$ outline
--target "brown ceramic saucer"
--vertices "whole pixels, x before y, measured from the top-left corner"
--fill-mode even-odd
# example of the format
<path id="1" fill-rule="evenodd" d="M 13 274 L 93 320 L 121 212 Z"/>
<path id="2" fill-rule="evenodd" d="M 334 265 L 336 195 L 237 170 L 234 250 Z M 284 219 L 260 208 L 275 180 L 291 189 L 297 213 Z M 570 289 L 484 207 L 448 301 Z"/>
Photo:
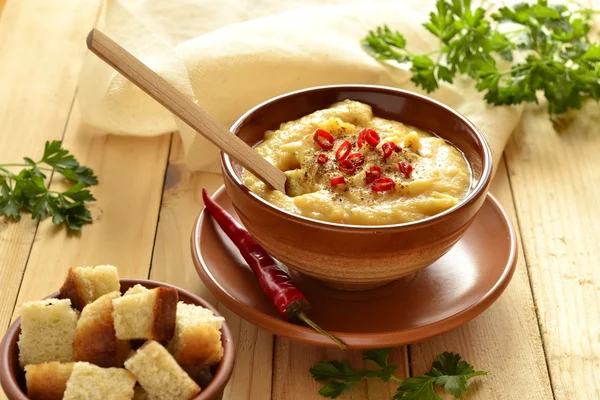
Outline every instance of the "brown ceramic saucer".
<path id="1" fill-rule="evenodd" d="M 451 330 L 471 320 L 488 308 L 506 288 L 515 270 L 517 245 L 515 233 L 508 216 L 493 196 L 488 195 L 479 213 L 460 241 L 443 257 L 422 271 L 379 288 L 360 292 L 341 291 L 327 287 L 318 281 L 293 271 L 292 278 L 313 305 L 308 315 L 323 328 L 332 332 L 352 348 L 377 348 L 414 343 Z M 275 334 L 303 342 L 323 346 L 334 346 L 329 340 L 308 328 L 282 320 L 270 300 L 266 296 L 234 246 L 204 211 L 199 217 L 192 235 L 192 251 L 196 268 L 202 280 L 220 302 L 245 319 Z M 213 198 L 232 215 L 238 217 L 227 194 L 221 187 Z"/>

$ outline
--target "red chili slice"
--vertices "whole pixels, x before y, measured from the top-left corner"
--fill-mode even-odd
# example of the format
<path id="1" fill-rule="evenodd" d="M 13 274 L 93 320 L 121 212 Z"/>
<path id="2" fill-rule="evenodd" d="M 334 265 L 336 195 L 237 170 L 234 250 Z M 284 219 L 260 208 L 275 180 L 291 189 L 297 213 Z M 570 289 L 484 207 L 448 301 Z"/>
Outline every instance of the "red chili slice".
<path id="1" fill-rule="evenodd" d="M 397 152 L 401 152 L 403 150 L 402 147 L 401 147 L 396 144 L 394 144 L 395 148 L 394 146 L 394 151 Z"/>
<path id="2" fill-rule="evenodd" d="M 325 154 L 322 153 L 317 156 L 317 163 L 320 164 L 325 164 L 328 160 L 328 158 L 326 154 Z"/>
<path id="3" fill-rule="evenodd" d="M 376 192 L 381 192 L 385 191 L 392 190 L 395 188 L 395 183 L 391 178 L 387 177 L 383 177 L 383 178 L 376 179 L 372 184 L 372 190 Z"/>
<path id="4" fill-rule="evenodd" d="M 381 177 L 381 168 L 378 166 L 371 166 L 369 170 L 370 171 L 366 171 L 365 178 L 366 178 L 366 182 L 367 184 L 371 184 L 373 182 L 377 179 Z"/>
<path id="5" fill-rule="evenodd" d="M 346 159 L 350 153 L 352 148 L 352 144 L 348 141 L 346 140 L 341 144 L 337 150 L 335 155 L 336 159 L 340 161 Z"/>
<path id="6" fill-rule="evenodd" d="M 395 151 L 396 145 L 395 143 L 390 141 L 383 144 L 381 148 L 383 152 L 383 155 L 384 159 L 388 159 L 393 153 Z"/>
<path id="7" fill-rule="evenodd" d="M 380 140 L 380 136 L 379 135 L 375 130 L 371 129 L 366 129 L 365 135 L 365 139 L 368 144 L 373 147 L 375 147 L 379 144 Z"/>
<path id="8" fill-rule="evenodd" d="M 360 150 L 364 144 L 365 140 L 365 136 L 367 129 L 365 128 L 366 129 L 362 129 L 359 134 L 357 140 L 357 146 Z"/>
<path id="9" fill-rule="evenodd" d="M 352 175 L 356 172 L 356 166 L 352 161 L 348 160 L 344 160 L 340 162 L 339 161 L 338 167 L 341 172 Z"/>
<path id="10" fill-rule="evenodd" d="M 347 161 L 348 160 L 355 164 L 353 165 L 359 166 L 363 164 L 364 164 L 364 156 L 360 153 L 352 153 L 347 157 Z"/>
<path id="11" fill-rule="evenodd" d="M 333 186 L 340 184 L 341 184 L 345 183 L 345 179 L 343 176 L 339 176 L 330 179 L 330 184 Z"/>
<path id="12" fill-rule="evenodd" d="M 326 150 L 330 150 L 333 148 L 334 142 L 334 138 L 330 133 L 325 130 L 321 129 L 317 129 L 313 137 L 314 141 L 322 148 Z"/>
<path id="13" fill-rule="evenodd" d="M 409 178 L 411 174 L 414 169 L 412 165 L 408 164 L 407 166 L 404 162 L 399 162 L 398 165 L 400 172 L 404 174 L 406 178 Z"/>

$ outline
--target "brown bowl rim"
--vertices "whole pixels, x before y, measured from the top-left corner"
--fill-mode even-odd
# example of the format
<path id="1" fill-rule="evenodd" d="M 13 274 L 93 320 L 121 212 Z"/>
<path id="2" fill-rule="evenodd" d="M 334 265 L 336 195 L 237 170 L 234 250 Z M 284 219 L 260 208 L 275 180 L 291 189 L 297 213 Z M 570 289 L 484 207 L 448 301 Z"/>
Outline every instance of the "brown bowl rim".
<path id="1" fill-rule="evenodd" d="M 490 307 L 500 296 L 508 286 L 515 272 L 518 259 L 517 255 L 518 243 L 515 228 L 506 211 L 495 197 L 488 192 L 485 201 L 489 201 L 492 205 L 501 215 L 506 224 L 509 234 L 510 251 L 505 268 L 498 279 L 487 293 L 468 307 L 461 310 L 455 314 L 438 321 L 400 332 L 396 331 L 389 331 L 369 333 L 348 337 L 346 333 L 337 331 L 330 331 L 330 333 L 342 339 L 352 349 L 365 349 L 389 347 L 411 344 L 437 336 L 457 328 L 472 320 Z M 205 207 L 199 214 L 194 224 L 191 236 L 191 248 L 194 265 L 198 274 L 205 285 L 218 300 L 237 315 L 255 325 L 260 327 L 273 334 L 285 337 L 300 342 L 325 347 L 335 347 L 336 345 L 325 337 L 308 327 L 295 324 L 257 310 L 234 297 L 228 292 L 223 287 L 210 272 L 198 246 L 200 239 L 203 220 L 208 216 Z M 212 197 L 216 197 L 221 192 L 227 192 L 222 185 Z"/>
<path id="2" fill-rule="evenodd" d="M 228 178 L 258 206 L 265 206 L 275 214 L 282 213 L 295 222 L 323 229 L 353 231 L 373 230 L 414 229 L 420 228 L 450 217 L 452 213 L 473 203 L 486 191 L 491 178 L 493 166 L 492 153 L 488 143 L 485 137 L 474 124 L 461 114 L 452 108 L 432 98 L 407 90 L 378 85 L 348 84 L 328 85 L 307 88 L 287 93 L 274 97 L 255 106 L 240 116 L 230 129 L 233 134 L 237 134 L 238 130 L 243 127 L 248 119 L 262 108 L 278 101 L 305 93 L 334 90 L 360 91 L 367 92 L 371 91 L 399 95 L 419 101 L 425 102 L 444 109 L 454 115 L 472 131 L 483 149 L 483 164 L 481 177 L 478 182 L 458 204 L 449 209 L 437 214 L 420 220 L 398 224 L 376 225 L 364 225 L 344 224 L 313 219 L 289 212 L 268 202 L 250 190 L 234 172 L 230 156 L 221 151 L 221 167 Z"/>
<path id="3" fill-rule="evenodd" d="M 225 320 L 221 330 L 222 334 L 221 338 L 224 350 L 223 357 L 217 368 L 212 380 L 199 394 L 199 395 L 190 400 L 205 400 L 216 399 L 224 390 L 231 377 L 233 370 L 235 355 L 235 348 L 233 336 Z M 28 398 L 23 392 L 14 375 L 13 365 L 9 365 L 8 359 L 8 355 L 12 348 L 17 346 L 17 342 L 21 324 L 20 317 L 14 321 L 6 332 L 0 344 L 0 384 L 7 397 L 12 400 L 28 400 Z M 183 294 L 192 298 L 195 302 L 203 307 L 210 309 L 217 316 L 223 316 L 209 302 L 194 294 L 184 289 L 166 283 L 150 280 L 127 278 L 120 278 L 120 284 L 127 283 L 132 286 L 138 284 L 147 285 L 151 287 L 165 287 L 174 289 Z M 43 298 L 58 298 L 59 292 L 55 292 Z"/>

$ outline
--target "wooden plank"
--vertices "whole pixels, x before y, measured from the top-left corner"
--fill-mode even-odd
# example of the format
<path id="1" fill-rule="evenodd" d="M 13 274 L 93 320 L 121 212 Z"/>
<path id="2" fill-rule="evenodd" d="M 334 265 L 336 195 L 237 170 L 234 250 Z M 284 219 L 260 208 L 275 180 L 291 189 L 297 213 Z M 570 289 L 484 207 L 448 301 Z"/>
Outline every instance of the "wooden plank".
<path id="1" fill-rule="evenodd" d="M 322 361 L 329 360 L 347 360 L 354 369 L 373 369 L 373 365 L 363 360 L 362 352 L 357 350 L 344 351 L 333 348 L 322 348 L 311 345 L 296 342 L 280 337 L 276 337 L 273 384 L 273 399 L 299 400 L 324 399 L 317 392 L 324 384 L 314 381 L 308 369 Z M 380 399 L 385 400 L 390 399 L 395 395 L 398 382 L 385 383 L 380 380 L 369 380 L 361 383 L 351 392 L 337 398 L 342 399 Z M 400 366 L 396 375 L 401 378 L 408 376 L 408 359 L 406 355 L 406 347 L 399 347 L 394 349 L 388 363 Z"/>
<path id="2" fill-rule="evenodd" d="M 489 375 L 475 380 L 470 386 L 469 393 L 463 399 L 482 399 L 525 400 L 552 399 L 552 393 L 532 297 L 527 270 L 521 247 L 520 246 L 517 269 L 509 286 L 497 302 L 481 315 L 461 328 L 410 347 L 411 362 L 413 377 L 428 371 L 436 355 L 446 351 L 457 352 L 478 369 L 488 370 Z M 517 229 L 514 207 L 505 163 L 501 161 L 491 187 L 491 191 L 505 208 Z"/>
<path id="3" fill-rule="evenodd" d="M 40 158 L 46 140 L 61 138 L 74 98 L 78 76 L 85 52 L 85 35 L 96 20 L 100 5 L 99 1 L 76 2 L 65 0 L 48 1 L 38 0 L 19 0 L 6 3 L 0 21 L 0 102 L 0 127 L 0 162 L 19 162 L 23 156 Z M 26 213 L 20 223 L 13 223 L 0 219 L 0 285 L 0 336 L 8 326 L 36 230 L 37 224 Z M 5 1 L 0 1 L 1 10 Z"/>
<path id="4" fill-rule="evenodd" d="M 223 184 L 220 175 L 204 173 L 191 173 L 183 163 L 183 155 L 179 136 L 175 135 L 172 142 L 169 166 L 167 171 L 150 277 L 152 279 L 167 282 L 187 289 L 216 304 L 215 299 L 201 281 L 195 271 L 191 257 L 189 243 L 193 223 L 203 206 L 201 191 L 204 186 L 211 193 Z M 258 400 L 271 398 L 271 371 L 273 348 L 272 335 L 241 319 L 221 305 L 218 305 L 235 337 L 236 347 L 236 361 L 232 378 L 224 393 L 224 400 Z"/>
<path id="5" fill-rule="evenodd" d="M 81 122 L 79 109 L 76 103 L 73 109 L 66 134 L 65 146 L 71 150 L 83 164 L 93 168 L 98 177 L 100 183 L 91 190 L 98 201 L 91 206 L 94 224 L 84 226 L 81 234 L 70 234 L 64 228 L 55 226 L 48 220 L 42 221 L 28 262 L 18 299 L 18 304 L 31 299 L 37 299 L 58 289 L 64 278 L 69 266 L 108 264 L 117 265 L 121 277 L 147 278 L 149 272 L 169 147 L 170 135 L 148 138 L 114 136 L 95 131 Z M 52 181 L 52 187 L 62 184 Z M 13 317 L 18 316 L 18 308 Z"/>
<path id="6" fill-rule="evenodd" d="M 509 142 L 506 153 L 508 167 L 518 217 L 521 228 L 524 251 L 528 266 L 553 388 L 556 399 L 600 399 L 600 270 L 598 263 L 600 252 L 597 241 L 600 236 L 600 209 L 596 203 L 600 193 L 600 163 L 597 156 L 600 151 L 600 106 L 590 103 L 585 111 L 559 132 L 555 131 L 546 113 L 531 107 L 522 125 Z"/>
<path id="7" fill-rule="evenodd" d="M 224 392 L 223 400 L 271 400 L 273 349 L 273 335 L 241 318 L 219 303 L 218 309 L 226 319 L 229 326 L 233 333 L 236 346 L 236 361 L 231 379 Z"/>

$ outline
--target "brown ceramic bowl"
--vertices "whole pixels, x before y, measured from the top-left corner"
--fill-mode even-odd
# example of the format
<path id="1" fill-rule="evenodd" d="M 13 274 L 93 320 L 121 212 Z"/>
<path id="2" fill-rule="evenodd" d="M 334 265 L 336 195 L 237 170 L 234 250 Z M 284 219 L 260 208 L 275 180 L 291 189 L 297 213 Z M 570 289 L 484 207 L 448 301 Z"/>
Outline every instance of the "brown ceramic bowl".
<path id="1" fill-rule="evenodd" d="M 399 89 L 364 85 L 338 85 L 306 89 L 277 97 L 260 104 L 243 115 L 230 130 L 251 146 L 262 140 L 266 131 L 278 128 L 281 123 L 296 119 L 345 99 L 351 99 L 371 105 L 375 116 L 399 121 L 433 133 L 450 142 L 463 152 L 472 171 L 472 185 L 466 197 L 455 207 L 434 216 L 411 223 L 371 226 L 338 224 L 311 219 L 287 212 L 269 203 L 253 193 L 243 183 L 241 165 L 225 154 L 221 155 L 225 187 L 242 222 L 261 245 L 272 255 L 290 268 L 320 280 L 333 287 L 348 290 L 359 290 L 377 287 L 417 271 L 431 264 L 442 256 L 459 240 L 471 223 L 485 200 L 492 172 L 492 154 L 484 137 L 471 122 L 452 109 L 427 97 Z"/>
<path id="2" fill-rule="evenodd" d="M 0 344 L 0 381 L 2 388 L 9 400 L 27 400 L 24 371 L 19 365 L 17 340 L 20 333 L 20 317 L 9 328 Z M 233 337 L 225 322 L 222 327 L 222 342 L 224 349 L 224 354 L 222 360 L 213 370 L 213 380 L 192 400 L 212 400 L 221 399 L 223 391 L 231 376 L 234 363 L 234 344 Z M 173 288 L 178 291 L 180 301 L 190 304 L 199 305 L 213 311 L 215 315 L 220 316 L 217 310 L 206 301 L 199 297 L 183 289 L 167 284 L 150 280 L 128 279 L 120 279 L 122 293 L 136 284 L 140 284 L 148 288 L 163 287 Z M 57 291 L 46 298 L 58 297 Z"/>

